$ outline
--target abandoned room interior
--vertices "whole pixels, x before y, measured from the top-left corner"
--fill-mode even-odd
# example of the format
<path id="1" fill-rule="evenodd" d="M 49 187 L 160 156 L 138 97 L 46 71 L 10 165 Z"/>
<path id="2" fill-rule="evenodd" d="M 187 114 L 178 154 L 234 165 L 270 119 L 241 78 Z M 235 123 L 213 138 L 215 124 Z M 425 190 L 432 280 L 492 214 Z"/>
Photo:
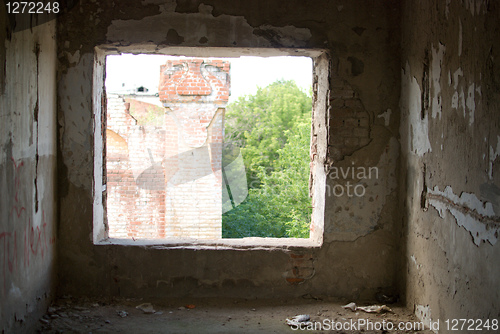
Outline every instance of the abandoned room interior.
<path id="1" fill-rule="evenodd" d="M 43 2 L 53 9 L 39 14 L 13 13 L 14 1 L 0 5 L 0 196 L 0 329 L 2 333 L 32 332 L 72 317 L 84 324 L 85 314 L 113 302 L 113 314 L 103 318 L 98 331 L 121 332 L 238 332 L 287 332 L 285 318 L 307 313 L 319 319 L 321 308 L 329 308 L 327 302 L 337 303 L 333 314 L 348 317 L 351 311 L 339 306 L 353 302 L 363 306 L 383 303 L 411 319 L 421 321 L 431 333 L 468 332 L 461 324 L 453 328 L 453 319 L 466 319 L 483 332 L 497 332 L 500 308 L 500 2 L 495 0 L 392 0 L 244 1 L 222 0 L 62 1 Z M 312 59 L 312 83 L 308 175 L 311 213 L 308 238 L 221 238 L 221 213 L 230 210 L 239 196 L 232 188 L 228 198 L 228 169 L 223 170 L 223 120 L 231 83 L 228 59 L 244 56 L 298 56 Z M 143 126 L 130 125 L 129 103 L 105 90 L 107 56 L 121 54 L 150 54 L 180 56 L 162 65 L 158 100 L 166 130 L 147 132 Z M 115 313 L 129 304 L 147 309 L 136 316 L 153 326 L 152 317 L 163 320 L 161 330 L 138 329 L 129 324 L 134 312 Z M 159 219 L 154 230 L 129 231 L 132 214 L 150 215 L 143 220 Z M 112 177 L 124 159 L 132 167 L 125 178 L 131 185 L 116 189 Z M 199 168 L 195 181 L 179 180 L 181 165 Z M 361 186 L 355 196 L 337 192 L 350 183 Z M 372 178 L 333 171 L 376 170 Z M 189 77 L 200 85 L 196 93 L 181 85 Z M 139 154 L 133 150 L 157 143 L 162 147 Z M 247 322 L 241 320 L 243 309 L 260 316 Z M 189 320 L 183 328 L 168 318 L 178 315 Z M 210 316 L 202 316 L 220 303 L 228 306 Z M 148 183 L 147 173 L 162 174 L 162 180 Z M 82 303 L 68 315 L 57 309 Z M 148 306 L 164 311 L 146 315 Z M 214 326 L 223 316 L 225 328 Z M 191 114 L 200 118 L 196 128 Z M 121 231 L 112 221 L 124 223 Z M 125 203 L 126 191 L 133 193 Z M 293 309 L 301 301 L 307 304 Z"/>

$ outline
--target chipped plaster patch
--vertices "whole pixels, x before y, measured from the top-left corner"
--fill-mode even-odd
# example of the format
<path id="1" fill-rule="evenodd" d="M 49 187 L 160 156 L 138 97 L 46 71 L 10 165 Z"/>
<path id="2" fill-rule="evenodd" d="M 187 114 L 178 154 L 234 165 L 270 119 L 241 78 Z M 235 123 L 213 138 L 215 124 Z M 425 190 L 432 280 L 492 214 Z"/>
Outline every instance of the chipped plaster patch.
<path id="1" fill-rule="evenodd" d="M 66 51 L 66 56 L 70 65 L 74 65 L 78 63 L 80 59 L 80 50 L 77 50 L 74 54 L 70 54 L 72 53 Z"/>
<path id="2" fill-rule="evenodd" d="M 443 63 L 443 58 L 446 50 L 445 46 L 440 43 L 437 49 L 432 48 L 432 61 L 430 70 L 430 74 L 433 92 L 432 105 L 432 117 L 435 118 L 439 115 L 439 119 L 441 119 L 442 109 L 441 88 L 440 84 L 441 72 L 441 67 Z"/>
<path id="3" fill-rule="evenodd" d="M 415 256 L 413 255 L 412 254 L 410 258 L 414 264 L 417 268 L 418 269 L 419 269 L 423 266 L 422 265 L 418 263 Z"/>
<path id="4" fill-rule="evenodd" d="M 469 86 L 467 96 L 466 105 L 469 112 L 469 124 L 470 126 L 474 123 L 475 107 L 476 109 L 475 98 L 475 84 L 473 83 Z"/>
<path id="5" fill-rule="evenodd" d="M 400 133 L 410 133 L 410 141 L 406 143 L 408 147 L 405 151 L 410 151 L 419 156 L 423 156 L 426 152 L 432 152 L 431 144 L 430 144 L 428 132 L 428 117 L 427 113 L 423 119 L 421 117 L 421 90 L 416 78 L 411 76 L 411 72 L 409 64 L 407 63 L 405 68 L 402 72 L 402 86 L 400 107 L 403 115 L 409 118 L 407 122 L 401 122 L 401 127 L 408 123 L 408 130 L 401 129 Z"/>
<path id="6" fill-rule="evenodd" d="M 463 92 L 463 89 L 459 96 L 458 87 L 459 79 L 460 78 L 458 77 L 463 76 L 463 72 L 461 68 L 458 68 L 453 74 L 453 86 L 455 91 L 452 97 L 451 107 L 454 109 L 459 109 L 457 108 L 462 107 L 464 116 L 465 118 L 465 100 Z M 448 83 L 451 85 L 451 82 Z"/>
<path id="7" fill-rule="evenodd" d="M 452 97 L 451 108 L 456 109 L 461 109 L 463 114 L 464 118 L 467 118 L 467 112 L 468 114 L 468 121 L 470 127 L 475 122 L 476 101 L 475 94 L 478 94 L 480 98 L 482 95 L 481 86 L 477 85 L 474 83 L 469 84 L 467 91 L 467 97 L 465 96 L 463 84 L 461 86 L 459 90 L 460 77 L 463 77 L 464 74 L 462 69 L 458 68 L 453 74 L 453 79 L 451 82 L 449 79 L 449 85 L 453 84 L 453 87 L 455 91 Z M 433 113 L 434 116 L 434 110 Z"/>
<path id="8" fill-rule="evenodd" d="M 386 109 L 388 110 L 383 113 L 378 115 L 377 118 L 383 118 L 384 120 L 384 124 L 387 128 L 389 126 L 390 122 L 390 118 L 392 111 L 391 109 Z"/>
<path id="9" fill-rule="evenodd" d="M 212 7 L 207 5 L 200 5 L 199 9 L 200 13 L 180 13 L 172 12 L 161 9 L 161 14 L 145 17 L 140 20 L 113 20 L 107 31 L 106 38 L 109 43 L 121 45 L 125 39 L 128 45 L 136 45 L 149 44 L 163 46 L 169 46 L 167 39 L 167 32 L 172 30 L 184 38 L 180 46 L 195 46 L 200 45 L 200 39 L 205 38 L 210 45 L 215 45 L 223 47 L 234 47 L 237 40 L 241 41 L 237 46 L 242 47 L 250 46 L 267 47 L 272 46 L 264 37 L 254 35 L 254 29 L 243 16 L 238 16 L 222 15 L 215 17 L 211 14 Z"/>
<path id="10" fill-rule="evenodd" d="M 432 317 L 431 316 L 431 310 L 429 305 L 425 306 L 421 305 L 415 305 L 415 314 L 418 319 L 423 323 L 426 328 L 431 328 Z M 437 333 L 437 330 L 433 332 Z"/>
<path id="11" fill-rule="evenodd" d="M 500 225 L 495 220 L 496 218 L 493 206 L 490 202 L 483 202 L 477 198 L 474 194 L 464 192 L 459 196 L 453 193 L 452 187 L 448 186 L 441 192 L 437 186 L 428 191 L 428 196 L 429 204 L 433 206 L 439 213 L 442 219 L 447 209 L 454 217 L 458 226 L 463 227 L 470 233 L 475 243 L 478 247 L 482 241 L 488 241 L 492 246 L 496 243 L 500 229 Z"/>
<path id="12" fill-rule="evenodd" d="M 365 190 L 363 197 L 344 195 L 336 198 L 338 206 L 348 207 L 350 210 L 342 210 L 329 217 L 330 221 L 326 226 L 325 232 L 328 236 L 329 240 L 344 241 L 353 241 L 374 231 L 378 225 L 383 224 L 381 221 L 381 214 L 391 194 L 397 187 L 394 163 L 398 158 L 399 154 L 399 142 L 393 137 L 391 137 L 376 166 L 377 170 L 376 176 L 360 180 L 357 184 L 362 184 Z M 334 183 L 330 175 L 327 190 L 327 195 L 334 196 Z M 354 159 L 361 159 L 365 153 L 360 150 L 355 153 L 352 157 Z M 351 167 L 356 165 L 353 159 L 353 165 Z"/>
<path id="13" fill-rule="evenodd" d="M 92 127 L 91 123 L 92 119 L 91 114 L 87 111 L 92 109 L 92 100 L 91 83 L 83 83 L 79 85 L 75 85 L 75 83 L 82 82 L 81 78 L 92 71 L 94 54 L 87 53 L 80 57 L 78 62 L 72 67 L 68 68 L 67 72 L 59 81 L 58 89 L 60 93 L 59 103 L 64 116 L 59 121 L 61 126 L 63 126 L 62 153 L 65 165 L 68 167 L 68 176 L 71 183 L 78 187 L 83 187 L 91 189 L 92 184 L 88 181 L 93 179 L 91 175 L 85 174 L 85 171 L 93 170 L 91 166 L 93 162 L 92 155 L 93 155 L 91 137 L 87 132 Z"/>
<path id="14" fill-rule="evenodd" d="M 269 25 L 262 25 L 257 28 L 259 29 L 268 32 L 273 36 L 273 41 L 278 43 L 281 47 L 305 47 L 312 36 L 310 30 L 306 28 L 297 28 L 290 25 L 282 27 L 276 27 Z"/>
<path id="15" fill-rule="evenodd" d="M 463 76 L 463 70 L 460 68 L 458 68 L 453 74 L 453 81 L 454 89 L 457 90 L 459 81 L 459 77 L 462 76 Z"/>
<path id="16" fill-rule="evenodd" d="M 489 171 L 488 175 L 490 180 L 494 179 L 493 178 L 493 164 L 496 159 L 500 156 L 500 136 L 497 136 L 497 143 L 496 150 L 492 147 L 494 146 L 490 146 L 489 163 Z"/>

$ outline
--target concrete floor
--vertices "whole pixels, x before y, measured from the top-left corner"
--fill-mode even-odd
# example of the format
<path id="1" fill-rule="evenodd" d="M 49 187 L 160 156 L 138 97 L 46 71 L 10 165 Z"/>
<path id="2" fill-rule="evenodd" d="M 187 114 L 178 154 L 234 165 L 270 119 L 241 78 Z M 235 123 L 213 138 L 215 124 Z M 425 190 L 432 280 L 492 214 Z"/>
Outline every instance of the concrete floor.
<path id="1" fill-rule="evenodd" d="M 245 300 L 223 299 L 192 299 L 160 301 L 132 300 L 131 299 L 110 301 L 94 300 L 76 300 L 70 297 L 58 300 L 49 309 L 47 314 L 40 320 L 39 333 L 284 333 L 299 332 L 286 325 L 286 319 L 301 314 L 308 314 L 313 322 L 319 322 L 323 324 L 325 320 L 331 325 L 331 321 L 358 324 L 357 328 L 345 330 L 332 330 L 323 327 L 323 330 L 308 330 L 304 332 L 313 333 L 414 333 L 414 330 L 378 330 L 360 326 L 358 320 L 374 323 L 392 323 L 396 329 L 399 322 L 414 322 L 418 321 L 409 311 L 400 306 L 389 305 L 394 313 L 370 314 L 360 311 L 355 312 L 341 307 L 349 301 L 333 301 L 316 299 L 311 296 L 305 298 L 292 300 Z M 150 302 L 156 313 L 147 313 L 135 307 Z M 419 333 L 432 333 L 429 331 L 419 331 Z"/>

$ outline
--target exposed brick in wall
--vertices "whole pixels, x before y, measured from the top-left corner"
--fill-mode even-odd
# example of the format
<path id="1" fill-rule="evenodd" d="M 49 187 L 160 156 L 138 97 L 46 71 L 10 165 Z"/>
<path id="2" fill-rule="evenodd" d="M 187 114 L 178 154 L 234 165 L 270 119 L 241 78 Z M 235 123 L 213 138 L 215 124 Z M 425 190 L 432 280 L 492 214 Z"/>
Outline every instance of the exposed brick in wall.
<path id="1" fill-rule="evenodd" d="M 287 270 L 285 273 L 285 278 L 288 283 L 294 285 L 303 283 L 307 280 L 312 278 L 315 274 L 314 261 L 314 256 L 310 253 L 290 253 L 289 256 L 290 256 Z"/>
<path id="2" fill-rule="evenodd" d="M 357 150 L 366 145 L 370 142 L 370 117 L 359 98 L 350 85 L 342 79 L 337 78 L 332 80 L 332 88 L 330 92 L 330 108 L 328 147 L 328 156 L 330 160 L 337 161 L 342 160 L 344 157 L 352 154 Z"/>
<path id="3" fill-rule="evenodd" d="M 110 96 L 108 100 L 107 127 L 107 213 L 110 237 L 123 238 L 196 238 L 207 239 L 220 238 L 222 233 L 221 221 L 222 215 L 222 174 L 221 169 L 224 117 L 224 108 L 229 96 L 229 62 L 193 58 L 173 60 L 161 67 L 160 82 L 160 99 L 165 107 L 164 125 L 160 126 L 140 126 L 129 113 L 127 105 L 121 97 Z"/>

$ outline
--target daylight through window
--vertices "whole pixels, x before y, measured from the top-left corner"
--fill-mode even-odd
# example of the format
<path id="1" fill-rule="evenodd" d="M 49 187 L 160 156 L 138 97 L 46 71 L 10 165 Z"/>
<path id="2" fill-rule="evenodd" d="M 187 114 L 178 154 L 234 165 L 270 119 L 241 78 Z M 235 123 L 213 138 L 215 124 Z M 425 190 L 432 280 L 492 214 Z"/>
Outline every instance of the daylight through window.
<path id="1" fill-rule="evenodd" d="M 312 105 L 312 59 L 307 57 L 276 57 L 206 58 L 124 54 L 106 56 L 106 105 L 104 174 L 106 183 L 105 208 L 109 237 L 119 239 L 206 239 L 257 237 L 288 238 L 309 238 L 312 208 L 309 190 Z"/>

